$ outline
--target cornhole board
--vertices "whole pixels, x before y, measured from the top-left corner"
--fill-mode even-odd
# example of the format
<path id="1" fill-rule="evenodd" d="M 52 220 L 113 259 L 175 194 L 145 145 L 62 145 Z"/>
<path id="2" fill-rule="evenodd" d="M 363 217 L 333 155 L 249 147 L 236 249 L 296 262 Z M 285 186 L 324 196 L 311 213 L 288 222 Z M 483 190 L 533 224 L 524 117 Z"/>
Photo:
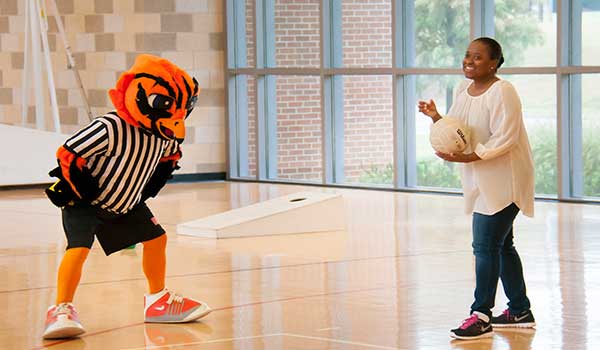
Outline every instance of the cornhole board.
<path id="1" fill-rule="evenodd" d="M 300 192 L 280 197 L 195 220 L 178 224 L 176 228 L 177 234 L 209 238 L 222 238 L 245 237 L 316 232 L 345 230 L 345 220 L 343 199 L 340 194 L 336 194 L 316 192 Z"/>

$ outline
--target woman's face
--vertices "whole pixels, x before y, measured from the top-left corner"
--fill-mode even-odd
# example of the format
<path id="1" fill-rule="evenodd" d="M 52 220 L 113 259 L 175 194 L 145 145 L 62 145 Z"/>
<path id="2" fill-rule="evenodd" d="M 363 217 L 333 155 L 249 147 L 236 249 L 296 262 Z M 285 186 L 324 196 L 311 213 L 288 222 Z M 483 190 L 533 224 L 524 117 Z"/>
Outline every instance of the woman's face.
<path id="1" fill-rule="evenodd" d="M 466 78 L 474 80 L 484 80 L 496 74 L 497 59 L 490 59 L 489 49 L 483 42 L 473 41 L 468 47 L 463 60 L 463 71 Z"/>

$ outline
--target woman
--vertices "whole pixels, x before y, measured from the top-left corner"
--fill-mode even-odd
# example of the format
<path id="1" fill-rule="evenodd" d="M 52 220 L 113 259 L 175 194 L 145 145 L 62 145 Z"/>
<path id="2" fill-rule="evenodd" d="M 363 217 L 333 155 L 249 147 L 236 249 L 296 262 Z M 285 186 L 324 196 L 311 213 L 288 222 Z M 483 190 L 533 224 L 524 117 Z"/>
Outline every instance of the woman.
<path id="1" fill-rule="evenodd" d="M 451 337 L 459 339 L 473 339 L 493 336 L 493 327 L 513 327 L 528 328 L 536 326 L 526 293 L 526 289 L 521 262 L 513 243 L 513 221 L 520 210 L 527 216 L 533 216 L 534 198 L 534 171 L 530 147 L 522 116 L 520 99 L 514 87 L 508 82 L 497 77 L 497 71 L 504 61 L 501 47 L 494 39 L 483 37 L 471 41 L 463 60 L 463 73 L 468 80 L 460 83 L 454 94 L 454 102 L 447 114 L 464 122 L 470 129 L 469 147 L 463 153 L 447 154 L 436 152 L 437 156 L 447 161 L 464 163 L 461 176 L 464 195 L 466 213 L 472 213 L 473 249 L 476 260 L 476 285 L 474 294 L 475 300 L 471 307 L 471 314 L 458 328 L 451 330 Z M 497 285 L 499 277 L 509 300 L 508 307 L 500 316 L 493 317 L 491 310 L 494 306 Z M 419 111 L 430 117 L 434 123 L 443 117 L 438 112 L 433 100 L 419 102 Z"/>

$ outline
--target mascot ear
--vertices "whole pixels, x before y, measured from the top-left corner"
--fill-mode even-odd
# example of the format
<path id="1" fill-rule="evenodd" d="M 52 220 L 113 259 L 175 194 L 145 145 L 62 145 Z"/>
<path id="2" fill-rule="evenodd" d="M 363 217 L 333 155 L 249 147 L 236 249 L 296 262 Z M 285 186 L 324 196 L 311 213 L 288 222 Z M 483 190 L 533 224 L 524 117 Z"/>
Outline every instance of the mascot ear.
<path id="1" fill-rule="evenodd" d="M 113 104 L 119 115 L 122 118 L 136 126 L 138 124 L 131 116 L 127 109 L 125 102 L 125 96 L 127 89 L 134 78 L 136 73 L 124 72 L 120 77 L 117 83 L 115 88 L 109 90 L 109 96 Z"/>

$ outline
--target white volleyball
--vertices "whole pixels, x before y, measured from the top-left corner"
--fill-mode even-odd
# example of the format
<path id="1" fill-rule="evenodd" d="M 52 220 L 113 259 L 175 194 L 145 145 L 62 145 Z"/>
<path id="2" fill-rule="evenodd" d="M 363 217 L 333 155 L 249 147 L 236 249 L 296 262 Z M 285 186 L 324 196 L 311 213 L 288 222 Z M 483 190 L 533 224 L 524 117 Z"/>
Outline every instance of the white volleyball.
<path id="1" fill-rule="evenodd" d="M 434 150 L 443 153 L 454 153 L 463 152 L 467 146 L 469 138 L 469 131 L 467 126 L 458 119 L 450 117 L 444 117 L 431 125 L 430 130 L 430 143 Z"/>

